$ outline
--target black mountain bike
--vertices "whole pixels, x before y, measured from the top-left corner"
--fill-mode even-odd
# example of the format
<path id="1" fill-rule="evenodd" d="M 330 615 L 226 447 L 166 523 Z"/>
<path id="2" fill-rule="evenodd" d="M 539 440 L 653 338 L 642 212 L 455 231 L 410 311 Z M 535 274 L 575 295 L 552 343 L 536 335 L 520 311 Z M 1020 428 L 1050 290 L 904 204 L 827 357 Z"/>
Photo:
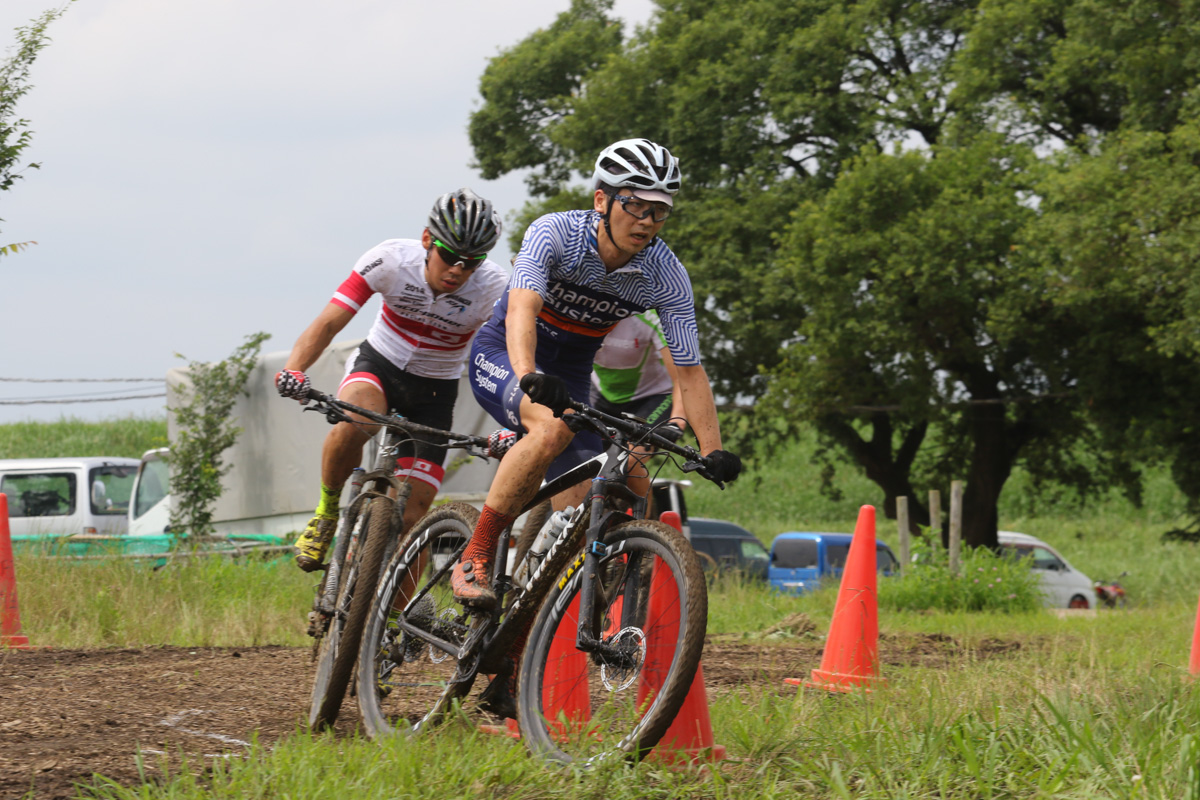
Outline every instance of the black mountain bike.
<path id="1" fill-rule="evenodd" d="M 403 516 L 412 485 L 393 475 L 398 447 L 405 441 L 418 439 L 465 450 L 472 455 L 486 458 L 488 438 L 469 436 L 420 425 L 398 416 L 381 415 L 314 390 L 309 393 L 310 404 L 303 410 L 323 413 L 331 424 L 353 420 L 347 411 L 383 426 L 372 464 L 368 471 L 356 470 L 352 479 L 352 496 L 340 515 L 331 558 L 318 585 L 307 632 L 314 638 L 314 660 L 318 663 L 311 696 L 309 723 L 314 730 L 330 726 L 336 721 L 357 660 L 365 620 L 382 570 L 395 549 L 403 527 Z"/>
<path id="2" fill-rule="evenodd" d="M 559 762 L 591 763 L 610 756 L 639 760 L 661 739 L 687 696 L 700 660 L 707 622 L 707 590 L 699 562 L 684 536 L 669 526 L 642 518 L 646 502 L 625 485 L 633 446 L 648 443 L 658 448 L 653 457 L 680 456 L 683 470 L 709 477 L 707 460 L 695 449 L 677 444 L 640 420 L 612 417 L 583 404 L 571 404 L 576 413 L 562 416 L 572 430 L 593 429 L 606 441 L 607 451 L 543 486 L 525 510 L 564 489 L 590 479 L 590 495 L 557 533 L 551 519 L 533 544 L 526 535 L 518 546 L 522 560 L 508 570 L 509 535 L 501 536 L 491 582 L 500 599 L 494 612 L 483 612 L 455 603 L 449 577 L 472 533 L 479 512 L 458 502 L 434 509 L 411 530 L 385 570 L 368 616 L 357 680 L 357 697 L 366 732 L 375 737 L 424 731 L 438 723 L 468 695 L 477 676 L 505 672 L 510 645 L 537 614 L 519 668 L 518 718 L 521 736 L 535 754 Z"/>

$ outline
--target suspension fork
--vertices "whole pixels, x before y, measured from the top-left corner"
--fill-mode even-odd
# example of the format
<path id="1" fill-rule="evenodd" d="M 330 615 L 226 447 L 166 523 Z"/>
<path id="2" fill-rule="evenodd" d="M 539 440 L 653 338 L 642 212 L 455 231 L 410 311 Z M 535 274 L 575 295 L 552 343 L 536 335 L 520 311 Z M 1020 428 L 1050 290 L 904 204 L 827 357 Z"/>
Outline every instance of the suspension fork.
<path id="1" fill-rule="evenodd" d="M 608 500 L 617 500 L 621 504 L 627 503 L 634 517 L 640 517 L 644 512 L 645 500 L 628 488 L 623 479 L 607 478 L 603 474 L 593 479 L 588 497 L 590 519 L 585 534 L 582 557 L 583 561 L 579 599 L 579 621 L 576 645 L 579 650 L 586 652 L 595 652 L 601 644 L 600 633 L 601 623 L 596 602 L 600 580 L 600 564 L 610 549 L 601 540 L 604 534 L 613 523 L 614 517 L 627 518 L 626 515 L 607 508 Z"/>

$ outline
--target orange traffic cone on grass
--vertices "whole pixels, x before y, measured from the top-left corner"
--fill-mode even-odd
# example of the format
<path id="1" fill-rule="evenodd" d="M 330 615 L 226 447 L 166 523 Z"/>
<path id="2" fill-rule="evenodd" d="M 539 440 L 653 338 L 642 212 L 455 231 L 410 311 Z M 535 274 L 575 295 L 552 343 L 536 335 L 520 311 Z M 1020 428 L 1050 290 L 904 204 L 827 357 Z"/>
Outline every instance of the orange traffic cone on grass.
<path id="1" fill-rule="evenodd" d="M 582 727 L 591 717 L 591 706 L 588 688 L 588 655 L 576 648 L 580 598 L 577 593 L 555 631 L 546 660 L 543 683 L 543 712 L 547 720 L 553 720 L 550 724 L 563 731 Z M 510 718 L 501 726 L 486 724 L 479 727 L 486 733 L 507 735 L 517 739 L 521 736 L 518 721 Z"/>
<path id="2" fill-rule="evenodd" d="M 650 757 L 668 763 L 679 761 L 718 761 L 726 758 L 726 747 L 714 743 L 702 663 L 700 663 L 688 694 L 679 712 Z M 669 646 L 668 658 L 673 656 L 679 623 L 677 587 L 666 570 L 659 570 L 657 560 L 652 574 L 650 598 L 646 619 L 659 621 L 648 633 L 646 661 L 643 666 L 639 697 L 639 703 L 647 694 L 661 690 L 661 677 L 669 663 L 658 666 L 656 656 L 655 638 Z M 661 513 L 660 520 L 678 530 L 682 531 L 681 516 L 672 510 Z"/>
<path id="3" fill-rule="evenodd" d="M 861 508 L 841 582 L 829 633 L 820 668 L 812 671 L 811 680 L 806 681 L 796 678 L 785 679 L 785 683 L 842 692 L 847 692 L 860 687 L 869 692 L 870 683 L 880 682 L 878 656 L 877 580 L 875 546 L 875 508 L 868 505 Z"/>
<path id="4" fill-rule="evenodd" d="M 11 541 L 7 500 L 7 495 L 0 493 L 0 648 L 28 649 L 30 645 L 28 637 L 20 634 L 21 625 L 19 616 L 14 559 Z"/>

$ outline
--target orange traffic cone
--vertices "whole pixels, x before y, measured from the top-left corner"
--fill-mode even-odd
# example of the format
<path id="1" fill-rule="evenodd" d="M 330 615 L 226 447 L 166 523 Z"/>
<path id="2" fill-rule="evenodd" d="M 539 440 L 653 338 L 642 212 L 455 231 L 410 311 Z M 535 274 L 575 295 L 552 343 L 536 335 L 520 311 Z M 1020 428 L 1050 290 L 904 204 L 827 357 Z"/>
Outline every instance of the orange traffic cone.
<path id="1" fill-rule="evenodd" d="M 30 645 L 28 637 L 20 634 L 21 625 L 19 616 L 14 559 L 11 542 L 7 498 L 5 494 L 0 493 L 0 646 L 18 649 L 28 649 Z"/>
<path id="2" fill-rule="evenodd" d="M 698 668 L 690 690 L 679 712 L 650 757 L 668 763 L 679 761 L 718 761 L 726 758 L 726 747 L 714 743 L 702 665 Z M 639 704 L 649 693 L 660 691 L 662 678 L 669 663 L 659 663 L 663 659 L 656 651 L 667 649 L 666 658 L 673 656 L 679 623 L 677 586 L 666 571 L 659 568 L 659 559 L 655 558 L 647 620 L 658 620 L 652 629 L 647 631 L 647 652 L 639 688 Z M 661 513 L 660 520 L 678 530 L 682 529 L 680 515 L 672 510 Z M 668 647 L 655 647 L 655 639 Z"/>
<path id="3" fill-rule="evenodd" d="M 1200 676 L 1200 606 L 1198 609 L 1189 661 L 1189 672 L 1192 677 Z"/>
<path id="4" fill-rule="evenodd" d="M 877 585 L 875 543 L 875 508 L 868 505 L 861 508 L 841 582 L 829 633 L 820 669 L 813 670 L 810 682 L 794 678 L 785 679 L 786 683 L 842 692 L 847 692 L 860 686 L 868 692 L 871 683 L 884 680 L 879 677 L 878 650 Z"/>
<path id="5" fill-rule="evenodd" d="M 591 706 L 588 688 L 588 655 L 576 648 L 580 597 L 576 594 L 556 629 L 546 660 L 543 685 L 543 714 L 550 724 L 561 732 L 568 728 L 576 729 L 591 719 Z M 504 726 L 484 724 L 479 727 L 483 732 L 520 738 L 520 727 L 516 719 L 507 719 Z"/>

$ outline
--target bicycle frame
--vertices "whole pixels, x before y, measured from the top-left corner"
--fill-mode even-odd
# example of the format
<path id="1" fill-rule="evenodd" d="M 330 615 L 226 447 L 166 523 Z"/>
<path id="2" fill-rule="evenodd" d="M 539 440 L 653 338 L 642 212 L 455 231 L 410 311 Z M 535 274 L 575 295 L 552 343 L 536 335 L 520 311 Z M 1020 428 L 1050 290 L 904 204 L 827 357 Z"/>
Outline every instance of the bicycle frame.
<path id="1" fill-rule="evenodd" d="M 499 600 L 492 613 L 480 616 L 460 648 L 408 622 L 407 615 L 427 593 L 427 587 L 436 584 L 459 560 L 465 541 L 426 583 L 426 588 L 413 593 L 398 624 L 400 629 L 456 657 L 462 666 L 455 681 L 470 680 L 481 671 L 492 672 L 503 655 L 494 644 L 505 640 L 504 633 L 527 620 L 528 615 L 535 614 L 550 585 L 541 583 L 544 573 L 561 547 L 583 547 L 566 571 L 565 582 L 578 574 L 582 580 L 577 648 L 593 654 L 606 646 L 599 632 L 600 622 L 595 612 L 598 563 L 609 551 L 599 540 L 613 524 L 644 517 L 648 501 L 627 488 L 630 453 L 625 444 L 632 439 L 643 439 L 664 450 L 688 458 L 684 471 L 705 470 L 701 454 L 652 432 L 646 435 L 644 425 L 604 414 L 577 403 L 574 408 L 584 414 L 564 415 L 564 421 L 573 428 L 592 427 L 608 442 L 605 451 L 544 485 L 524 507 L 522 513 L 566 489 L 590 479 L 591 485 L 584 503 L 551 544 L 527 583 L 532 588 L 516 587 L 506 568 L 509 536 L 501 536 L 495 557 L 492 584 Z M 515 589 L 520 593 L 506 610 L 505 599 Z M 623 609 L 623 622 L 628 622 L 635 609 Z M 425 544 L 420 538 L 410 545 L 414 552 Z M 640 577 L 636 569 L 625 580 L 639 581 Z M 584 508 L 587 512 L 587 526 L 582 526 Z"/>
<path id="2" fill-rule="evenodd" d="M 346 529 L 346 524 L 356 510 L 370 498 L 386 494 L 397 501 L 397 507 L 405 506 L 412 490 L 411 484 L 395 477 L 390 466 L 400 444 L 416 432 L 445 438 L 447 447 L 466 449 L 470 452 L 487 444 L 486 439 L 443 431 L 407 421 L 397 415 L 391 416 L 381 415 L 314 390 L 309 396 L 317 402 L 315 406 L 303 410 L 314 410 L 324 414 L 331 423 L 351 420 L 347 412 L 352 412 L 383 428 L 377 434 L 379 443 L 373 454 L 369 469 L 359 480 L 361 487 L 341 513 L 335 539 L 335 544 L 321 589 L 314 604 L 314 610 L 327 618 L 336 613 L 336 600 L 342 572 L 346 564 L 351 537 Z"/>

